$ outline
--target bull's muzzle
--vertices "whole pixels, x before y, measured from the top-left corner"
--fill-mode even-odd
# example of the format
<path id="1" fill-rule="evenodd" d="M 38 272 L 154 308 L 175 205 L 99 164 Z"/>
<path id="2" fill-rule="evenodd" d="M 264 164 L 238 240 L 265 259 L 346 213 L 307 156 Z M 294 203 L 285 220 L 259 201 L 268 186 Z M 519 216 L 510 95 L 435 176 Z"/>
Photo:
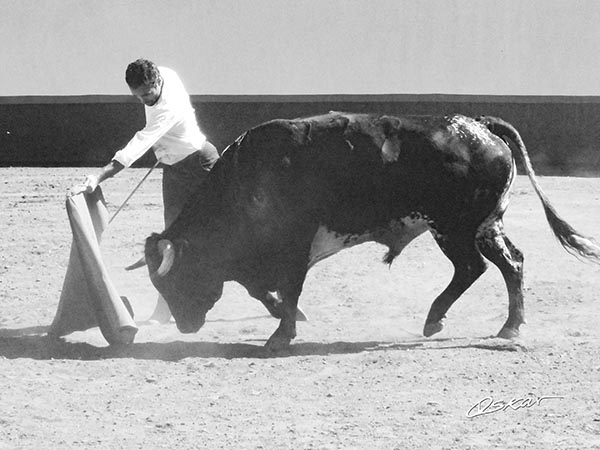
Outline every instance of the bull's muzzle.
<path id="1" fill-rule="evenodd" d="M 153 275 L 160 278 L 165 276 L 169 272 L 173 265 L 175 258 L 175 249 L 171 241 L 164 239 L 158 241 L 157 246 L 158 251 L 161 256 L 161 261 L 160 265 L 156 271 Z"/>

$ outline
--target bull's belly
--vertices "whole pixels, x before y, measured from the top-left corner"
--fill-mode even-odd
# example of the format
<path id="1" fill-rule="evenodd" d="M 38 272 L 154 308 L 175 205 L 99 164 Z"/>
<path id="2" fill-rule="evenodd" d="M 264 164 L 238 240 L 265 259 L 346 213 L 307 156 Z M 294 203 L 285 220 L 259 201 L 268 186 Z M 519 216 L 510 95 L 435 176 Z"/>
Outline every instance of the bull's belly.
<path id="1" fill-rule="evenodd" d="M 387 227 L 383 227 L 373 232 L 366 232 L 362 234 L 342 233 L 332 230 L 325 225 L 321 224 L 316 232 L 312 242 L 309 257 L 309 268 L 313 266 L 318 262 L 337 253 L 342 250 L 363 243 L 373 241 L 383 244 L 389 247 L 391 253 L 397 255 L 415 238 L 429 228 L 427 220 L 421 218 L 407 217 L 401 219 L 392 221 Z"/>

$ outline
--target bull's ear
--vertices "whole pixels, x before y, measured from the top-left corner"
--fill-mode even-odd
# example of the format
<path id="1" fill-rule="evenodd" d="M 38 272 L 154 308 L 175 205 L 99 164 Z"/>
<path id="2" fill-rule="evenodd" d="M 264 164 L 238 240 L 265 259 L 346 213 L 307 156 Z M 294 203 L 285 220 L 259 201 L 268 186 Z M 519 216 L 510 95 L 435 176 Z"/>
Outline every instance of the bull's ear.
<path id="1" fill-rule="evenodd" d="M 392 163 L 397 161 L 399 157 L 401 149 L 401 142 L 398 136 L 394 135 L 387 137 L 382 146 L 381 153 L 382 159 L 384 163 Z"/>

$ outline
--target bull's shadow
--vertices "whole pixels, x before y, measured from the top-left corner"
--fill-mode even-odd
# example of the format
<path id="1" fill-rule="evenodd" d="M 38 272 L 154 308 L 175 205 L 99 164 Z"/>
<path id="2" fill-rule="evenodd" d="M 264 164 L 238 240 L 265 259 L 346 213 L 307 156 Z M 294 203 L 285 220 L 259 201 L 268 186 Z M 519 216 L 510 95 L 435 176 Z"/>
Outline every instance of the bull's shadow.
<path id="1" fill-rule="evenodd" d="M 9 359 L 26 358 L 41 360 L 59 359 L 70 360 L 93 360 L 125 358 L 147 360 L 178 361 L 187 358 L 223 358 L 227 359 L 250 358 L 279 358 L 299 356 L 322 356 L 340 354 L 354 354 L 364 352 L 423 350 L 440 350 L 454 348 L 475 348 L 496 351 L 520 351 L 525 350 L 521 344 L 508 341 L 498 342 L 494 339 L 480 338 L 470 340 L 451 338 L 430 338 L 414 339 L 403 342 L 386 342 L 378 341 L 321 343 L 296 341 L 288 350 L 275 353 L 267 350 L 263 346 L 264 342 L 259 341 L 232 343 L 223 343 L 199 341 L 195 342 L 174 341 L 165 343 L 135 343 L 128 345 L 99 347 L 86 343 L 78 343 L 47 336 L 48 327 L 31 327 L 19 329 L 0 329 L 0 357 Z"/>

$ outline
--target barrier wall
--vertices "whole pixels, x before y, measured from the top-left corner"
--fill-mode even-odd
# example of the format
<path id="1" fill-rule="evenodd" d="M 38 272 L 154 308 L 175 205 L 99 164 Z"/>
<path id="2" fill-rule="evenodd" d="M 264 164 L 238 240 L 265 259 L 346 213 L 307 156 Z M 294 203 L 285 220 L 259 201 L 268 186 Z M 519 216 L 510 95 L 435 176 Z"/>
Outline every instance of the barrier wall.
<path id="1" fill-rule="evenodd" d="M 548 175 L 599 176 L 600 169 L 600 97 L 548 97 L 432 95 L 299 95 L 295 96 L 191 96 L 201 128 L 220 151 L 247 129 L 272 118 L 290 118 L 319 114 L 332 110 L 355 112 L 372 112 L 395 115 L 460 113 L 473 116 L 484 114 L 499 116 L 516 126 L 525 141 L 537 173 Z M 81 97 L 0 97 L 0 166 L 100 166 L 106 163 L 144 123 L 143 106 L 130 96 L 85 96 Z M 151 152 L 135 165 L 145 167 L 154 162 Z"/>

